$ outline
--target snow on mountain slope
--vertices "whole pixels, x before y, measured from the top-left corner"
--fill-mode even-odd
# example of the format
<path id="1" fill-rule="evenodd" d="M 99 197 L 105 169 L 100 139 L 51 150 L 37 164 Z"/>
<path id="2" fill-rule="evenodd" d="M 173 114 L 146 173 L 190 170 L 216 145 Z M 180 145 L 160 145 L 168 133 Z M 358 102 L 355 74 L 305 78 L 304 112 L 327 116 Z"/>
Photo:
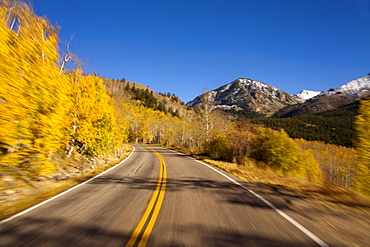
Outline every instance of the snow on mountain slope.
<path id="1" fill-rule="evenodd" d="M 321 91 L 323 92 L 307 90 L 303 90 L 298 94 L 293 96 L 299 100 L 302 100 L 302 102 L 307 101 L 305 100 L 311 99 L 317 96 L 320 97 L 332 95 L 340 93 L 345 94 L 351 95 L 354 97 L 360 97 L 370 93 L 370 74 L 368 75 L 351 81 L 341 86 L 336 89 L 331 89 L 327 91 Z"/>
<path id="2" fill-rule="evenodd" d="M 351 93 L 356 95 L 357 96 L 362 96 L 367 92 L 370 90 L 370 75 L 366 75 L 368 76 L 365 76 L 355 80 L 353 80 L 337 88 L 335 91 L 345 93 Z"/>
<path id="3" fill-rule="evenodd" d="M 340 108 L 341 107 L 350 105 L 355 103 L 357 99 L 365 96 L 370 95 L 370 75 L 368 75 L 349 82 L 341 86 L 336 89 L 329 89 L 328 91 L 324 91 L 313 97 L 303 101 L 299 104 L 291 106 L 288 106 L 278 111 L 274 116 L 277 117 L 289 117 L 297 115 L 308 115 L 326 111 Z"/>
<path id="4" fill-rule="evenodd" d="M 258 113 L 263 115 L 270 116 L 277 111 L 285 106 L 298 103 L 298 102 L 294 97 L 275 87 L 261 82 L 244 78 L 240 78 L 217 89 L 208 92 L 195 98 L 194 100 L 189 102 L 188 105 L 194 107 L 203 103 L 204 98 L 206 98 L 208 102 L 213 102 L 214 108 L 244 110 Z"/>
<path id="5" fill-rule="evenodd" d="M 316 96 L 320 94 L 322 92 L 320 91 L 304 90 L 302 90 L 299 94 L 295 95 L 293 95 L 299 99 L 306 100 L 307 100 Z"/>
<path id="6" fill-rule="evenodd" d="M 370 95 L 370 74 L 368 75 L 351 81 L 337 88 L 322 92 L 307 90 L 302 90 L 298 95 L 290 95 L 283 91 L 273 86 L 260 82 L 249 79 L 240 78 L 230 83 L 198 96 L 187 105 L 194 107 L 202 105 L 205 98 L 208 102 L 212 102 L 212 107 L 227 110 L 240 111 L 253 117 L 253 114 L 256 113 L 260 116 L 268 116 L 286 117 L 295 115 L 312 114 L 328 110 L 336 109 L 342 106 L 355 102 L 356 98 Z"/>

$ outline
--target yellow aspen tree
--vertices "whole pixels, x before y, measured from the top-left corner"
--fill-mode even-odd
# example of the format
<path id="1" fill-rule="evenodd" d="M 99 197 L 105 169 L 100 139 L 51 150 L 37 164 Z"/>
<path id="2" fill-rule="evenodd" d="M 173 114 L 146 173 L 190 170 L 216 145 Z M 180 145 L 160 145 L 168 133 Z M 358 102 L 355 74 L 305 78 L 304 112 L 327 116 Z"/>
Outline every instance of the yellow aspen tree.
<path id="1" fill-rule="evenodd" d="M 357 162 L 355 170 L 355 187 L 356 189 L 370 195 L 370 184 L 369 180 L 370 174 L 370 96 L 364 100 L 362 100 L 358 111 L 359 115 L 355 118 L 355 127 L 357 134 L 356 151 L 357 149 Z"/>
<path id="2" fill-rule="evenodd" d="M 84 152 L 86 150 L 92 154 L 101 154 L 116 145 L 117 130 L 115 118 L 115 111 L 113 107 L 113 103 L 108 95 L 101 79 L 93 75 L 82 75 L 82 69 L 78 69 L 69 75 L 73 85 L 73 88 L 70 94 L 71 100 L 74 104 L 70 113 L 70 133 L 72 136 L 72 145 L 79 146 L 80 152 Z"/>
<path id="3" fill-rule="evenodd" d="M 58 56 L 58 30 L 46 20 L 34 14 L 26 3 L 17 1 L 2 1 L 0 15 L 0 25 L 1 33 L 0 44 L 1 48 L 0 57 L 1 63 L 0 73 L 2 102 L 0 111 L 5 112 L 0 121 L 0 126 L 8 126 L 6 132 L 0 136 L 2 148 L 6 150 L 1 158 L 4 163 L 21 163 L 30 173 L 41 174 L 51 173 L 55 167 L 50 162 L 51 155 L 59 148 L 65 136 L 64 129 L 66 125 L 66 113 L 69 109 L 66 94 L 70 89 L 68 82 L 64 75 L 60 74 L 57 64 Z"/>

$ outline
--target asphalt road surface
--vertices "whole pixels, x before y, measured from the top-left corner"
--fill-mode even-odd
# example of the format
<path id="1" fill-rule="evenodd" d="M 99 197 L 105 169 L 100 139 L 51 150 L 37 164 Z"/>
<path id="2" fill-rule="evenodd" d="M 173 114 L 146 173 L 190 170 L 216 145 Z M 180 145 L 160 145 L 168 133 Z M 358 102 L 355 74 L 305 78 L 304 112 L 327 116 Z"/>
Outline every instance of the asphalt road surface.
<path id="1" fill-rule="evenodd" d="M 248 185 L 233 176 L 201 163 L 185 155 L 166 149 L 152 146 L 134 145 L 135 150 L 131 157 L 114 169 L 91 181 L 30 211 L 0 224 L 0 246 L 205 246 L 345 246 L 341 242 L 318 228 L 300 214 L 269 200 L 269 196 L 258 191 L 258 187 L 248 192 Z"/>

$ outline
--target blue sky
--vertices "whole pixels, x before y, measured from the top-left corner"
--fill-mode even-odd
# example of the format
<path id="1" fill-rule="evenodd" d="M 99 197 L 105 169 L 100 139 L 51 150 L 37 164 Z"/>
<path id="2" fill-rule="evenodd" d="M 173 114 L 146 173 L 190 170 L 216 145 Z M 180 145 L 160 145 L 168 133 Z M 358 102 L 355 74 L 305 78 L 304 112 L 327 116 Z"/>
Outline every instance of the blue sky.
<path id="1" fill-rule="evenodd" d="M 41 16 L 45 16 L 54 24 L 61 26 L 60 39 L 65 43 L 73 33 L 78 41 L 72 51 L 85 61 L 86 72 L 93 72 L 108 78 L 119 79 L 123 78 L 143 84 L 158 92 L 174 93 L 186 102 L 208 89 L 215 89 L 238 78 L 249 78 L 275 86 L 291 94 L 296 93 L 303 89 L 316 90 L 326 90 L 337 87 L 351 80 L 367 75 L 370 71 L 370 0 L 170 0 L 65 0 L 61 1 L 31 0 L 35 13 Z"/>

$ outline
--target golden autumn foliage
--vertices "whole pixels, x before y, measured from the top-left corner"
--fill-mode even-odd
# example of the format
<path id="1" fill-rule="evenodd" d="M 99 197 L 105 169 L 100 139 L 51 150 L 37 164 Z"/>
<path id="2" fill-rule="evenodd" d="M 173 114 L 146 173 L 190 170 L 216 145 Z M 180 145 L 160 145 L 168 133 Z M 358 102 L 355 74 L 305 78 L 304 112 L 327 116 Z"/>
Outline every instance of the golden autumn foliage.
<path id="1" fill-rule="evenodd" d="M 282 130 L 278 131 L 266 128 L 257 128 L 256 132 L 259 137 L 255 145 L 252 155 L 252 157 L 267 164 L 271 168 L 275 171 L 293 175 L 306 177 L 307 179 L 316 183 L 322 183 L 322 173 L 318 163 L 310 152 L 301 150 L 296 142 L 287 135 L 285 131 Z"/>
<path id="2" fill-rule="evenodd" d="M 356 144 L 357 154 L 356 175 L 355 182 L 355 188 L 366 193 L 370 194 L 370 180 L 369 182 L 370 174 L 370 97 L 369 97 L 361 101 L 360 106 L 358 111 L 359 115 L 355 118 L 355 127 L 357 134 L 357 140 Z"/>
<path id="3" fill-rule="evenodd" d="M 241 127 L 236 124 L 232 125 L 225 131 L 216 135 L 206 146 L 206 154 L 214 159 L 237 163 L 237 164 L 244 165 L 247 157 L 249 157 L 252 151 L 252 145 L 256 139 L 256 135 L 252 131 L 250 125 L 246 124 Z"/>
<path id="4" fill-rule="evenodd" d="M 195 130 L 191 127 L 191 118 L 180 118 L 172 116 L 170 113 L 164 113 L 164 112 L 147 108 L 141 105 L 136 105 L 126 102 L 121 102 L 115 106 L 118 112 L 118 121 L 124 124 L 120 125 L 120 126 L 124 132 L 128 134 L 129 140 L 133 142 L 156 143 L 165 145 L 166 146 L 182 146 L 187 145 L 186 142 L 190 141 L 191 130 Z"/>
<path id="5" fill-rule="evenodd" d="M 73 103 L 73 105 L 69 113 L 69 121 L 71 126 L 72 144 L 76 145 L 80 145 L 81 152 L 87 151 L 92 154 L 101 154 L 107 151 L 108 149 L 117 145 L 118 137 L 118 130 L 116 126 L 115 112 L 111 98 L 107 95 L 106 90 L 101 79 L 93 75 L 83 76 L 81 69 L 68 73 L 69 80 L 72 82 L 72 88 L 69 95 Z"/>
<path id="6" fill-rule="evenodd" d="M 92 153 L 100 153 L 109 148 L 116 142 L 116 134 L 115 113 L 110 99 L 106 92 L 101 80 L 93 76 L 83 76 L 80 70 L 65 74 L 58 65 L 59 56 L 58 51 L 58 29 L 50 24 L 46 19 L 36 16 L 26 3 L 19 1 L 3 0 L 0 4 L 0 126 L 0 164 L 3 171 L 9 172 L 13 170 L 26 172 L 27 176 L 37 176 L 51 173 L 57 168 L 51 161 L 52 156 L 59 150 L 67 145 L 72 146 L 77 145 L 71 139 L 77 140 Z"/>
<path id="7" fill-rule="evenodd" d="M 308 141 L 301 139 L 297 139 L 295 140 L 303 151 L 310 152 L 320 165 L 320 168 L 323 173 L 325 183 L 328 185 L 334 185 L 339 186 L 350 189 L 354 189 L 354 183 L 356 167 L 356 152 L 353 148 L 349 148 L 332 144 L 328 144 L 323 142 L 315 141 Z"/>
<path id="8" fill-rule="evenodd" d="M 0 13 L 0 79 L 1 83 L 0 90 L 0 113 L 0 124 L 1 128 L 0 141 L 1 148 L 6 155 L 1 156 L 1 163 L 23 166 L 32 172 L 40 174 L 49 173 L 55 168 L 49 161 L 50 157 L 60 146 L 65 136 L 63 131 L 67 124 L 66 113 L 68 112 L 70 103 L 67 94 L 70 89 L 68 79 L 61 74 L 56 64 L 58 59 L 57 46 L 58 42 L 57 29 L 52 26 L 45 20 L 33 14 L 25 3 L 12 1 L 2 1 Z"/>
<path id="9" fill-rule="evenodd" d="M 271 129 L 259 127 L 257 128 L 250 125 L 246 124 L 242 126 L 235 125 L 222 135 L 216 135 L 206 146 L 206 154 L 213 159 L 236 163 L 243 166 L 248 166 L 251 162 L 255 164 L 260 164 L 261 168 L 265 167 L 271 169 L 276 172 L 289 176 L 299 177 L 311 182 L 318 184 L 323 184 L 323 174 L 317 161 L 309 150 L 301 150 L 298 144 L 283 131 L 276 131 Z"/>

